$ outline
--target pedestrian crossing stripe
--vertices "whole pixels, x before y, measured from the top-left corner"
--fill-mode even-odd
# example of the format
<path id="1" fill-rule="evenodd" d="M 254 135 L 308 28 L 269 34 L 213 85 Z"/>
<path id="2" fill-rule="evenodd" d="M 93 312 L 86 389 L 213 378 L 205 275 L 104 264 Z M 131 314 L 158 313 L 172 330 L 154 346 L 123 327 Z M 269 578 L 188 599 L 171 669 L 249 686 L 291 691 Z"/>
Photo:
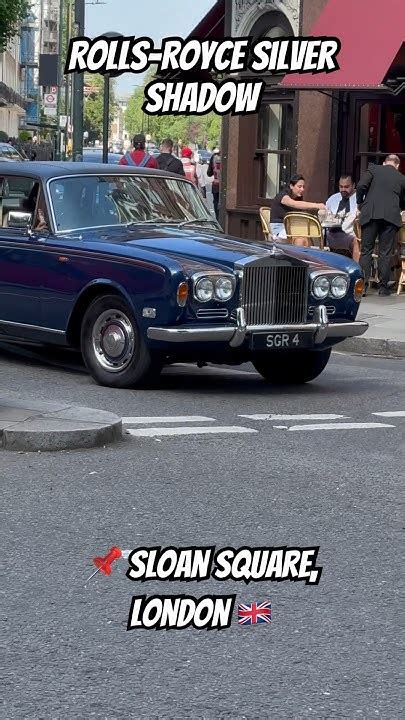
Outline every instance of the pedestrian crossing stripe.
<path id="1" fill-rule="evenodd" d="M 353 430 L 366 429 L 389 428 L 393 428 L 396 426 L 382 423 L 314 423 L 316 424 L 299 425 L 295 425 L 288 427 L 288 431 L 309 431 L 320 430 L 318 431 L 327 430 Z"/>
<path id="2" fill-rule="evenodd" d="M 240 426 L 181 426 L 179 427 L 155 427 L 131 429 L 126 430 L 128 434 L 135 437 L 153 437 L 166 436 L 197 435 L 220 434 L 229 434 L 258 433 L 258 430 L 247 428 Z"/>
<path id="3" fill-rule="evenodd" d="M 125 425 L 145 424 L 166 423 L 179 423 L 192 422 L 190 423 L 199 422 L 215 422 L 215 418 L 213 418 L 202 416 L 137 416 L 133 417 L 123 417 L 121 422 Z"/>
<path id="4" fill-rule="evenodd" d="M 255 414 L 251 415 L 238 415 L 238 417 L 260 421 L 265 420 L 284 421 L 297 420 L 295 421 L 304 420 L 328 420 L 349 419 L 348 416 L 336 414 L 297 414 L 293 415 L 281 414 L 282 415 L 274 414 Z"/>

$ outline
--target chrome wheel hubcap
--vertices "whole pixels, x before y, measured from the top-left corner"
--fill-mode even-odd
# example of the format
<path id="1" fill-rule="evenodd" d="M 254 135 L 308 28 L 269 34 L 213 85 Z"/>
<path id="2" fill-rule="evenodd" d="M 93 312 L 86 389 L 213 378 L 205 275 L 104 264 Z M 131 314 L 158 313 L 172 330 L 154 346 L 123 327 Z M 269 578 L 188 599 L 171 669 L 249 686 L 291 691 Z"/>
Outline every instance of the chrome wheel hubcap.
<path id="1" fill-rule="evenodd" d="M 116 310 L 111 310 L 103 313 L 98 317 L 93 327 L 92 338 L 92 343 L 94 355 L 97 361 L 102 368 L 110 372 L 118 372 L 123 370 L 129 364 L 133 357 L 135 349 L 135 336 L 134 329 L 130 320 L 122 311 Z"/>

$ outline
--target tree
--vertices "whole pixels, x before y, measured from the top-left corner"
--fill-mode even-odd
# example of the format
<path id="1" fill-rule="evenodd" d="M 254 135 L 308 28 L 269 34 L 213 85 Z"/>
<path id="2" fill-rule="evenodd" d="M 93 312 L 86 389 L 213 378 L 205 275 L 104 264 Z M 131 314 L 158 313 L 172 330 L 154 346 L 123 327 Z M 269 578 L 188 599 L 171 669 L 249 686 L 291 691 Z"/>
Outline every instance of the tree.
<path id="1" fill-rule="evenodd" d="M 3 52 L 6 48 L 9 41 L 18 33 L 20 24 L 21 24 L 28 14 L 30 6 L 29 0 L 0 0 L 0 52 Z"/>
<path id="2" fill-rule="evenodd" d="M 89 132 L 89 141 L 91 142 L 102 137 L 103 129 L 103 111 L 104 89 L 104 78 L 99 75 L 91 75 L 85 77 L 85 85 L 92 87 L 92 93 L 84 100 L 84 131 Z M 110 125 L 114 117 L 117 107 L 114 96 L 114 90 L 113 81 L 110 81 L 110 96 L 109 117 Z"/>
<path id="3" fill-rule="evenodd" d="M 220 143 L 221 131 L 221 117 L 213 113 L 203 116 L 162 115 L 158 116 L 149 116 L 142 112 L 142 106 L 144 102 L 144 86 L 153 78 L 153 72 L 147 75 L 143 86 L 136 89 L 129 101 L 125 118 L 126 127 L 131 136 L 138 133 L 142 132 L 151 134 L 155 142 L 159 143 L 166 138 L 170 138 L 176 143 L 179 139 L 185 144 L 209 145 L 212 147 Z"/>

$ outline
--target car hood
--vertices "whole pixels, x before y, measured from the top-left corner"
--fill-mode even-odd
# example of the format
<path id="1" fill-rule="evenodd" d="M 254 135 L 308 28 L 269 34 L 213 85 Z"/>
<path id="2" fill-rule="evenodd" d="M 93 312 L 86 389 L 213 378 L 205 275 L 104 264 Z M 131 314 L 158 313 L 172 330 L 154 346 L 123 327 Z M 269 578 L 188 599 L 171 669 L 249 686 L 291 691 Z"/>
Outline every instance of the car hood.
<path id="1" fill-rule="evenodd" d="M 228 235 L 196 229 L 173 227 L 158 228 L 154 225 L 150 227 L 122 228 L 109 228 L 97 233 L 97 239 L 114 246 L 124 246 L 127 254 L 131 248 L 135 255 L 137 249 L 155 253 L 160 257 L 165 256 L 179 262 L 184 268 L 195 267 L 196 263 L 214 267 L 232 268 L 240 261 L 250 258 L 292 258 L 294 263 L 301 262 L 321 269 L 331 267 L 347 271 L 353 263 L 346 258 L 314 249 L 299 248 L 294 246 L 246 241 Z M 88 231 L 88 239 L 94 240 L 94 232 Z"/>

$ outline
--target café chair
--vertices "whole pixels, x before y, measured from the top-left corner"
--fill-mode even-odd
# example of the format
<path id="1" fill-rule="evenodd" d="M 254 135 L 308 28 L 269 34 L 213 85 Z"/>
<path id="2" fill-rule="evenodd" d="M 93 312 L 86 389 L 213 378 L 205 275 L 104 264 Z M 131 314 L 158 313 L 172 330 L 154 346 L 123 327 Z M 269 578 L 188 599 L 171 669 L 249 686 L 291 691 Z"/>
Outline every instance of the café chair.
<path id="1" fill-rule="evenodd" d="M 312 215 L 300 212 L 301 213 L 286 213 L 284 220 L 284 225 L 287 237 L 287 241 L 291 244 L 295 244 L 295 238 L 305 238 L 310 240 L 312 247 L 322 250 L 328 250 L 329 248 L 325 247 L 324 238 L 322 227 L 318 218 Z"/>
<path id="2" fill-rule="evenodd" d="M 269 241 L 271 238 L 271 230 L 270 225 L 271 211 L 271 207 L 260 207 L 259 211 L 262 228 L 266 241 Z"/>

